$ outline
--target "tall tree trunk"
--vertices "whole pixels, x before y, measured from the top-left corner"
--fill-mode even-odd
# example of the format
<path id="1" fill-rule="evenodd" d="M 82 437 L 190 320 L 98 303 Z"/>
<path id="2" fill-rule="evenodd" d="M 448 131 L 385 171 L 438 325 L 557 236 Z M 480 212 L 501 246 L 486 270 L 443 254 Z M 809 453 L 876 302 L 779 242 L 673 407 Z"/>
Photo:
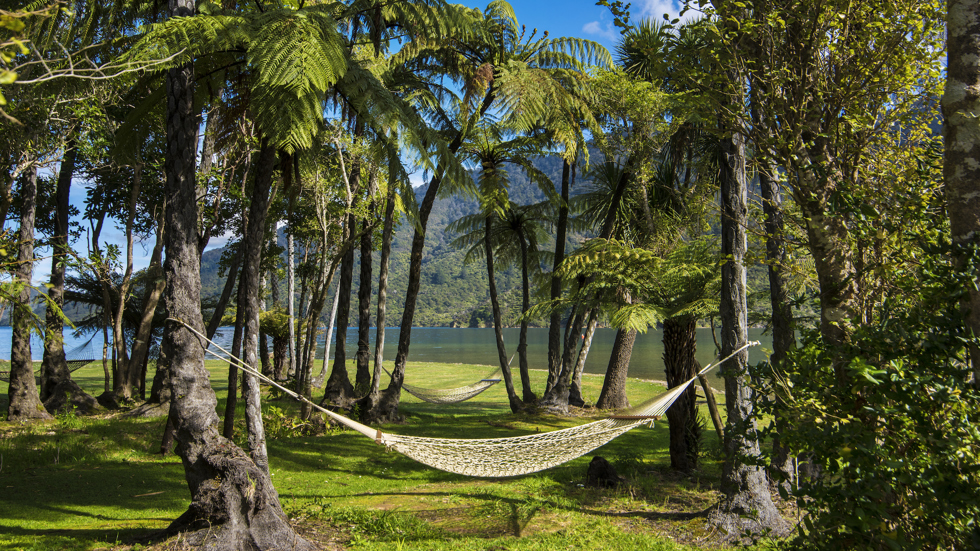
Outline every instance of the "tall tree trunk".
<path id="1" fill-rule="evenodd" d="M 53 418 L 44 408 L 40 400 L 36 383 L 30 346 L 32 318 L 30 286 L 33 271 L 34 253 L 34 226 L 37 190 L 37 168 L 32 166 L 29 174 L 24 178 L 21 190 L 22 203 L 20 217 L 20 227 L 18 235 L 18 252 L 15 276 L 17 283 L 22 286 L 19 292 L 17 304 L 13 304 L 12 319 L 11 356 L 10 379 L 8 389 L 8 422 L 19 422 L 50 419 Z"/>
<path id="2" fill-rule="evenodd" d="M 275 161 L 275 148 L 263 140 L 249 209 L 247 229 L 242 244 L 242 263 L 238 306 L 243 325 L 243 337 L 241 357 L 245 365 L 255 368 L 259 365 L 256 358 L 259 330 L 259 314 L 261 310 L 259 299 L 259 285 L 261 277 L 261 260 L 266 228 L 266 220 L 273 193 L 273 172 Z M 255 463 L 267 476 L 269 471 L 264 429 L 262 422 L 259 385 L 255 376 L 247 372 L 243 376 L 246 424 L 250 456 Z M 270 492 L 275 492 L 270 484 Z"/>
<path id="3" fill-rule="evenodd" d="M 699 366 L 695 357 L 697 344 L 696 319 L 691 316 L 664 319 L 662 338 L 664 351 L 663 357 L 668 388 L 672 388 L 687 381 L 696 375 L 699 370 Z M 669 426 L 671 467 L 682 472 L 689 472 L 697 468 L 699 437 L 699 428 L 696 423 L 696 389 L 692 384 L 666 412 Z"/>
<path id="4" fill-rule="evenodd" d="M 134 367 L 130 362 L 123 329 L 123 321 L 126 303 L 132 283 L 134 251 L 134 226 L 137 206 L 142 186 L 142 163 L 138 161 L 134 168 L 134 177 L 129 200 L 125 230 L 126 236 L 126 268 L 121 282 L 118 289 L 118 299 L 113 316 L 113 345 L 116 359 L 113 377 L 113 392 L 105 402 L 115 405 L 133 400 L 133 388 L 132 381 L 136 379 L 129 371 Z"/>
<path id="5" fill-rule="evenodd" d="M 539 402 L 539 406 L 561 413 L 566 413 L 569 403 L 569 394 L 574 366 L 571 361 L 571 355 L 584 321 L 584 310 L 580 310 L 574 317 L 570 327 L 564 348 L 561 371 L 555 385 L 547 390 Z M 605 239 L 611 237 L 616 223 L 618 210 L 623 196 L 632 178 L 631 172 L 629 168 L 632 164 L 632 159 L 628 159 L 611 197 L 609 207 L 599 237 Z"/>
<path id="6" fill-rule="evenodd" d="M 384 223 L 378 281 L 378 298 L 376 320 L 376 338 L 374 354 L 374 365 L 371 383 L 371 389 L 368 395 L 361 400 L 361 413 L 374 410 L 377 406 L 380 396 L 380 386 L 385 336 L 387 287 L 390 260 L 391 242 L 393 234 L 394 211 L 396 196 L 396 180 L 391 177 L 386 202 Z M 327 344 L 329 348 L 329 339 Z"/>
<path id="7" fill-rule="evenodd" d="M 358 348 L 356 356 L 357 366 L 355 384 L 356 394 L 363 396 L 369 391 L 371 386 L 370 349 L 369 337 L 370 329 L 370 313 L 372 289 L 372 254 L 373 250 L 372 229 L 370 220 L 365 220 L 360 242 L 360 257 L 361 265 L 358 295 Z M 373 203 L 370 210 L 375 208 Z"/>
<path id="8" fill-rule="evenodd" d="M 494 258 L 491 239 L 492 227 L 495 216 L 488 214 L 485 219 L 484 244 L 493 321 L 499 363 L 502 373 L 511 409 L 515 413 L 523 410 L 523 404 L 516 394 L 502 333 L 502 323 L 495 280 Z"/>
<path id="9" fill-rule="evenodd" d="M 208 325 L 206 334 L 209 339 L 213 339 L 216 332 L 220 325 L 229 300 L 236 283 L 243 253 L 243 249 L 240 243 L 227 272 L 226 280 L 217 304 Z"/>
<path id="10" fill-rule="evenodd" d="M 164 223 L 163 214 L 166 205 L 162 205 L 158 216 L 156 238 L 150 262 L 145 275 L 146 280 L 143 303 L 144 307 L 139 324 L 137 328 L 130 357 L 130 366 L 126 369 L 131 378 L 129 383 L 132 387 L 141 389 L 141 398 L 145 389 L 145 368 L 148 358 L 154 319 L 158 304 L 166 284 L 162 270 L 163 227 Z"/>
<path id="11" fill-rule="evenodd" d="M 48 291 L 49 301 L 46 309 L 44 350 L 41 371 L 40 399 L 51 414 L 73 408 L 83 413 L 99 408 L 97 401 L 78 386 L 71 378 L 65 356 L 62 319 L 60 311 L 64 305 L 65 264 L 68 259 L 69 233 L 70 186 L 74 171 L 77 151 L 74 140 L 68 140 L 59 170 L 55 199 L 56 205 L 54 234 L 51 239 L 52 257 L 50 284 Z"/>
<path id="12" fill-rule="evenodd" d="M 558 216 L 555 231 L 555 243 L 554 262 L 551 277 L 550 298 L 554 301 L 561 298 L 562 290 L 562 279 L 557 273 L 560 266 L 564 259 L 564 253 L 569 209 L 568 205 L 571 176 L 575 165 L 565 160 L 563 164 L 560 198 L 560 203 L 558 207 Z M 558 311 L 553 311 L 549 319 L 548 348 L 548 377 L 545 389 L 551 389 L 555 384 L 559 375 L 560 365 L 561 341 L 560 343 L 562 313 Z"/>
<path id="13" fill-rule="evenodd" d="M 726 389 L 727 423 L 724 446 L 726 456 L 722 474 L 722 501 L 711 515 L 712 521 L 729 534 L 735 535 L 747 530 L 757 534 L 769 528 L 781 533 L 785 524 L 773 504 L 765 472 L 758 462 L 760 452 L 753 409 L 755 400 L 754 391 L 749 384 L 748 351 L 744 350 L 722 365 Z M 743 259 L 746 251 L 747 193 L 745 166 L 745 148 L 742 136 L 735 131 L 721 140 L 719 161 L 721 190 L 722 256 L 726 261 L 722 266 L 722 289 L 720 307 L 722 356 L 727 356 L 747 342 L 746 272 Z"/>
<path id="14" fill-rule="evenodd" d="M 779 182 L 772 177 L 771 168 L 764 163 L 760 168 L 759 174 L 763 211 L 765 215 L 766 252 L 772 311 L 772 322 L 773 351 L 770 357 L 770 362 L 775 370 L 781 369 L 788 353 L 796 344 L 792 309 L 787 291 L 786 262 L 786 254 L 782 208 L 782 198 Z M 775 476 L 788 491 L 792 486 L 795 476 L 794 461 L 785 447 L 781 445 L 778 433 L 773 440 L 773 456 L 769 467 L 780 474 Z M 777 400 L 782 395 L 777 390 Z"/>
<path id="15" fill-rule="evenodd" d="M 272 378 L 272 369 L 270 357 L 268 338 L 268 334 L 261 330 L 260 324 L 259 343 L 259 355 L 261 367 L 260 373 L 268 377 Z M 264 296 L 267 287 L 267 278 L 263 274 L 260 285 Z M 267 301 L 263 299 L 262 304 L 263 311 L 268 310 Z"/>
<path id="16" fill-rule="evenodd" d="M 317 388 L 322 388 L 325 379 L 330 358 L 329 349 L 331 343 L 334 339 L 336 318 L 340 299 L 340 286 L 338 282 L 334 295 L 332 308 L 326 324 L 326 331 L 324 355 L 320 372 L 310 383 Z"/>
<path id="17" fill-rule="evenodd" d="M 294 549 L 314 549 L 311 544 L 298 536 L 289 525 L 268 475 L 232 442 L 221 437 L 217 430 L 216 398 L 204 365 L 204 350 L 198 338 L 177 322 L 169 322 L 165 329 L 161 352 L 171 367 L 171 385 L 174 396 L 170 418 L 174 424 L 177 453 L 181 457 L 192 500 L 188 510 L 168 528 L 169 533 L 189 532 L 184 540 L 194 547 L 206 545 L 211 549 L 278 549 L 287 541 Z M 194 181 L 197 122 L 193 105 L 193 68 L 189 64 L 169 70 L 167 77 L 167 155 L 165 160 L 167 212 L 165 276 L 168 282 L 165 299 L 170 317 L 181 320 L 201 333 L 204 329 L 200 309 L 200 260 L 198 252 L 196 187 Z M 195 12 L 192 0 L 170 0 L 170 16 L 191 16 Z"/>
<path id="18" fill-rule="evenodd" d="M 289 338 L 289 365 L 287 375 L 292 377 L 295 373 L 296 365 L 295 334 L 295 309 L 294 311 L 295 295 L 294 239 L 292 228 L 292 209 L 290 209 L 290 221 L 287 230 L 287 306 Z"/>
<path id="19" fill-rule="evenodd" d="M 391 381 L 376 406 L 364 414 L 364 419 L 368 422 L 400 421 L 402 417 L 398 412 L 401 388 L 404 380 L 404 374 L 411 341 L 411 333 L 421 280 L 421 263 L 423 255 L 427 222 L 446 168 L 439 165 L 431 180 L 418 212 L 418 225 L 414 233 L 410 258 L 406 297 L 400 329 L 398 346 Z M 487 91 L 479 111 L 470 122 L 470 129 L 474 126 L 490 107 L 496 96 L 496 89 L 492 83 Z M 460 132 L 448 147 L 449 153 L 456 154 L 466 137 L 464 132 Z"/>
<path id="20" fill-rule="evenodd" d="M 950 221 L 953 242 L 958 245 L 977 245 L 980 241 L 980 137 L 977 132 L 976 114 L 980 112 L 980 4 L 973 0 L 947 0 L 947 77 L 942 103 L 944 119 L 945 158 L 943 175 L 947 193 L 947 210 Z M 980 336 L 980 290 L 975 284 L 970 286 L 964 304 L 967 315 L 966 321 L 974 336 Z M 973 370 L 973 385 L 980 390 L 980 348 L 971 346 L 970 353 Z M 963 250 L 958 261 L 963 264 L 968 253 Z"/>
<path id="21" fill-rule="evenodd" d="M 525 404 L 530 404 L 536 402 L 537 398 L 531 387 L 527 354 L 527 339 L 528 321 L 524 316 L 530 308 L 530 291 L 528 250 L 529 246 L 523 232 L 518 233 L 521 250 L 522 280 L 522 314 L 518 350 L 522 391 L 522 399 Z"/>
<path id="22" fill-rule="evenodd" d="M 350 381 L 346 365 L 346 335 L 349 322 L 354 256 L 354 247 L 346 247 L 340 270 L 340 283 L 338 313 L 336 323 L 336 338 L 334 360 L 332 369 L 326 385 L 326 390 L 323 402 L 346 408 L 350 406 L 351 402 L 355 397 L 353 387 Z M 348 214 L 344 230 L 346 244 L 352 237 L 356 224 L 354 216 Z"/>

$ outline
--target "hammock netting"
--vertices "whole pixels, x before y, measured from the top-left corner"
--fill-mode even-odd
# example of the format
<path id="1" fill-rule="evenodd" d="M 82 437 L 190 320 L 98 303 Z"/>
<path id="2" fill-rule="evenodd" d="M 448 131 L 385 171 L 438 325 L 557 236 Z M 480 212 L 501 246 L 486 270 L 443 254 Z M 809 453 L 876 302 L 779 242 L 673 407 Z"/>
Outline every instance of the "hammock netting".
<path id="1" fill-rule="evenodd" d="M 488 439 L 448 439 L 408 436 L 378 432 L 375 436 L 377 442 L 430 467 L 467 476 L 496 478 L 524 475 L 557 466 L 586 454 L 630 430 L 641 425 L 652 426 L 655 418 L 660 416 L 691 383 L 692 379 L 621 415 L 566 429 L 515 437 Z"/>
<path id="2" fill-rule="evenodd" d="M 752 342 L 744 345 L 725 358 L 704 368 L 694 377 L 622 414 L 571 428 L 522 436 L 487 439 L 454 439 L 421 437 L 384 433 L 315 404 L 273 381 L 239 359 L 238 365 L 247 372 L 321 411 L 339 423 L 372 439 L 377 443 L 433 468 L 466 476 L 495 478 L 517 476 L 532 473 L 556 466 L 584 455 L 641 424 L 651 426 L 697 378 L 748 347 L 760 343 Z M 205 337 L 179 320 L 173 319 L 208 342 Z M 233 358 L 228 352 L 217 347 Z"/>
<path id="3" fill-rule="evenodd" d="M 499 371 L 499 368 L 478 382 L 467 386 L 451 389 L 430 389 L 408 385 L 403 383 L 402 387 L 405 391 L 419 399 L 429 403 L 438 404 L 450 404 L 459 403 L 470 399 L 478 395 L 501 381 L 500 379 L 490 378 Z M 385 369 L 385 372 L 390 376 L 392 374 Z"/>
<path id="4" fill-rule="evenodd" d="M 85 343 L 69 351 L 65 352 L 67 366 L 70 372 L 74 372 L 90 363 L 96 361 L 96 355 L 92 344 L 94 336 Z M 11 362 L 7 359 L 0 359 L 0 376 L 0 381 L 9 382 L 10 376 L 9 367 Z M 40 372 L 35 371 L 35 378 L 39 380 Z"/>

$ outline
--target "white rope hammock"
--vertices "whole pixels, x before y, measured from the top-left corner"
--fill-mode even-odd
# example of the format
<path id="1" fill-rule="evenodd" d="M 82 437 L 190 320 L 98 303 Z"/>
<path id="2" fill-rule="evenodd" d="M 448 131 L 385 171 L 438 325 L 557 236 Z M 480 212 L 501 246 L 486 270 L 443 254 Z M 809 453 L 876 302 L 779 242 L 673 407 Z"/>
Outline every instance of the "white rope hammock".
<path id="1" fill-rule="evenodd" d="M 467 476 L 496 478 L 524 475 L 553 467 L 584 455 L 641 424 L 651 426 L 697 378 L 747 348 L 761 343 L 756 341 L 747 343 L 716 363 L 710 364 L 689 380 L 638 406 L 621 415 L 613 415 L 605 419 L 566 429 L 523 436 L 491 439 L 450 439 L 409 436 L 385 433 L 321 407 L 270 379 L 216 345 L 218 349 L 237 361 L 240 368 L 326 414 L 336 421 L 372 439 L 377 443 L 433 468 Z M 170 318 L 208 342 L 206 337 L 181 321 Z"/>
<path id="2" fill-rule="evenodd" d="M 459 403 L 470 399 L 478 395 L 501 381 L 501 379 L 492 378 L 500 369 L 498 368 L 478 382 L 467 386 L 451 389 L 430 389 L 413 386 L 403 383 L 402 388 L 410 394 L 426 402 L 436 404 L 450 404 Z M 383 368 L 390 378 L 392 374 Z"/>

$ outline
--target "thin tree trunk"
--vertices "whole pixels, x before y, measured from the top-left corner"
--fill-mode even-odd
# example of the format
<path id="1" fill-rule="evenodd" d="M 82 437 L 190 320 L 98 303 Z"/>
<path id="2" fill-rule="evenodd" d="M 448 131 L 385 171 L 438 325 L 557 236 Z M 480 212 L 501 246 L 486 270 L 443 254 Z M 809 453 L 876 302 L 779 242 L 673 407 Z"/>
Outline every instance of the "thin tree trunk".
<path id="1" fill-rule="evenodd" d="M 378 281 L 378 298 L 376 318 L 376 338 L 374 354 L 374 365 L 371 382 L 371 389 L 369 393 L 361 402 L 361 411 L 366 412 L 376 409 L 380 394 L 380 386 L 385 336 L 387 288 L 390 259 L 391 244 L 393 233 L 394 211 L 396 196 L 396 180 L 392 177 L 389 181 L 389 187 L 385 207 L 385 213 Z"/>
<path id="2" fill-rule="evenodd" d="M 261 326 L 260 324 L 259 343 L 259 353 L 261 368 L 260 372 L 268 377 L 272 377 L 272 366 L 271 364 L 267 333 L 261 330 Z M 260 286 L 264 292 L 267 288 L 267 278 L 263 274 Z M 269 310 L 264 299 L 262 303 L 263 310 Z"/>
<path id="3" fill-rule="evenodd" d="M 569 404 L 578 407 L 584 407 L 586 404 L 581 390 L 582 386 L 582 376 L 587 358 L 598 322 L 598 308 L 593 308 L 590 312 L 582 345 L 579 351 L 571 380 L 571 384 L 569 392 Z"/>
<path id="4" fill-rule="evenodd" d="M 953 243 L 957 245 L 976 245 L 980 240 L 980 140 L 977 133 L 976 113 L 980 113 L 980 4 L 973 0 L 947 0 L 947 55 L 946 82 L 942 103 L 944 119 L 945 154 L 943 176 L 947 192 L 946 201 Z M 966 312 L 966 324 L 975 336 L 980 336 L 980 290 L 975 284 L 968 287 L 963 306 Z M 980 348 L 973 346 L 970 350 L 974 386 L 980 390 Z M 958 253 L 958 262 L 963 265 L 968 253 L 964 251 Z"/>
<path id="5" fill-rule="evenodd" d="M 358 348 L 356 356 L 356 362 L 357 366 L 355 382 L 356 394 L 363 396 L 369 391 L 371 386 L 370 351 L 369 335 L 370 331 L 370 313 L 372 289 L 372 257 L 373 247 L 371 221 L 365 220 L 360 242 L 360 257 L 361 265 L 358 295 Z M 372 202 L 371 211 L 375 208 Z"/>
<path id="6" fill-rule="evenodd" d="M 484 245 L 488 276 L 489 288 L 497 351 L 499 364 L 501 368 L 511 410 L 516 413 L 523 409 L 523 404 L 516 394 L 502 333 L 502 323 L 495 280 L 494 259 L 491 240 L 492 227 L 495 216 L 488 214 L 485 221 Z"/>
<path id="7" fill-rule="evenodd" d="M 30 289 L 34 258 L 34 226 L 37 190 L 37 168 L 31 168 L 29 174 L 23 180 L 21 191 L 22 202 L 18 238 L 17 266 L 15 273 L 16 280 L 21 287 L 11 315 L 12 323 L 10 379 L 8 389 L 8 422 L 18 422 L 51 419 L 52 417 L 44 408 L 40 400 L 36 383 L 30 347 L 30 337 L 32 318 Z"/>
<path id="8" fill-rule="evenodd" d="M 527 355 L 527 338 L 528 320 L 524 316 L 530 308 L 530 286 L 528 262 L 528 243 L 522 231 L 518 235 L 521 249 L 522 261 L 522 314 L 518 350 L 522 388 L 522 399 L 525 404 L 535 403 L 538 397 L 532 392 L 529 374 L 529 367 Z"/>
<path id="9" fill-rule="evenodd" d="M 133 387 L 132 382 L 135 378 L 129 371 L 133 367 L 130 362 L 123 331 L 123 319 L 126 302 L 132 282 L 134 250 L 134 238 L 133 234 L 137 205 L 141 191 L 142 177 L 142 163 L 135 164 L 133 184 L 130 195 L 126 225 L 126 268 L 121 282 L 118 289 L 119 298 L 113 318 L 113 343 L 116 361 L 113 376 L 113 391 L 111 399 L 113 403 L 127 402 L 133 399 Z"/>
<path id="10" fill-rule="evenodd" d="M 227 271 L 227 278 L 218 302 L 213 313 L 208 325 L 206 334 L 209 339 L 213 339 L 216 332 L 219 327 L 236 282 L 238 279 L 238 274 L 243 252 L 242 246 L 240 243 L 238 248 Z"/>
<path id="11" fill-rule="evenodd" d="M 335 325 L 340 298 L 340 286 L 338 282 L 334 295 L 333 304 L 326 326 L 325 348 L 323 360 L 320 373 L 316 376 L 312 382 L 312 386 L 318 388 L 322 388 L 324 380 L 325 379 L 330 358 L 329 349 L 330 345 L 334 338 L 335 330 Z"/>
<path id="12" fill-rule="evenodd" d="M 566 237 L 568 214 L 568 204 L 571 175 L 574 165 L 566 160 L 563 164 L 560 198 L 561 202 L 558 207 L 558 217 L 555 230 L 555 243 L 554 262 L 551 277 L 550 299 L 554 301 L 561 298 L 562 290 L 562 279 L 557 273 L 564 258 L 564 252 Z M 548 377 L 545 389 L 550 390 L 556 382 L 560 372 L 561 330 L 561 311 L 553 311 L 549 319 L 548 348 Z"/>
<path id="13" fill-rule="evenodd" d="M 145 377 L 144 368 L 147 362 L 155 314 L 166 283 L 163 277 L 161 261 L 163 241 L 163 220 L 161 211 L 158 223 L 156 241 L 148 268 L 145 276 L 147 280 L 143 303 L 144 308 L 134 340 L 128 371 L 131 377 L 130 385 L 134 387 L 145 388 Z"/>
<path id="14" fill-rule="evenodd" d="M 326 385 L 326 390 L 323 402 L 347 408 L 355 397 L 353 386 L 350 381 L 346 365 L 346 337 L 349 321 L 354 255 L 354 247 L 348 247 L 344 254 L 341 267 L 339 296 L 340 300 L 336 324 L 336 339 L 333 366 Z M 349 215 L 345 224 L 344 233 L 344 242 L 347 243 L 352 237 L 356 223 L 353 215 Z"/>
<path id="15" fill-rule="evenodd" d="M 45 336 L 41 375 L 40 399 L 51 414 L 73 407 L 83 413 L 99 408 L 97 401 L 73 382 L 66 362 L 61 311 L 64 306 L 65 265 L 68 258 L 68 244 L 70 196 L 70 187 L 74 171 L 77 151 L 74 140 L 68 140 L 59 170 L 55 199 L 56 205 L 54 234 L 50 240 L 52 249 L 52 262 L 45 321 Z"/>
<path id="16" fill-rule="evenodd" d="M 227 439 L 233 439 L 234 433 L 234 426 L 237 414 L 237 409 L 239 382 L 239 364 L 234 361 L 228 361 L 227 391 L 225 408 L 222 429 L 222 436 Z M 241 358 L 244 335 L 244 319 L 242 310 L 239 308 L 236 313 L 231 352 L 234 357 Z M 242 293 L 243 289 L 240 280 L 235 303 L 241 303 L 244 299 Z M 246 223 L 245 233 L 248 232 Z"/>
<path id="17" fill-rule="evenodd" d="M 291 218 L 287 230 L 287 304 L 289 339 L 289 364 L 287 376 L 294 376 L 296 367 L 295 332 L 295 313 L 294 309 L 295 295 L 294 241 L 292 227 L 292 221 Z"/>

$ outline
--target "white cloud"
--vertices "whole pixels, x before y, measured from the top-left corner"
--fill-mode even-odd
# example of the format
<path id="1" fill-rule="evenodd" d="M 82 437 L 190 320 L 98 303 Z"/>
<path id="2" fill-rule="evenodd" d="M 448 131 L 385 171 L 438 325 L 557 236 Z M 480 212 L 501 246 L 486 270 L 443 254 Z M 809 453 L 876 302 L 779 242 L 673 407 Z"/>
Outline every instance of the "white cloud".
<path id="1" fill-rule="evenodd" d="M 412 187 L 416 188 L 429 182 L 425 179 L 423 171 L 418 171 L 409 175 L 409 181 Z"/>
<path id="2" fill-rule="evenodd" d="M 604 25 L 599 21 L 592 21 L 583 26 L 582 31 L 587 34 L 597 36 L 606 40 L 615 42 L 619 40 L 620 36 L 618 31 L 613 26 L 612 22 L 608 22 Z"/>
<path id="3" fill-rule="evenodd" d="M 645 18 L 652 18 L 658 21 L 663 21 L 663 15 L 667 14 L 670 20 L 679 19 L 682 24 L 700 18 L 702 13 L 693 8 L 688 10 L 682 17 L 680 11 L 682 7 L 682 3 L 675 0 L 642 0 L 639 12 L 640 17 Z"/>

